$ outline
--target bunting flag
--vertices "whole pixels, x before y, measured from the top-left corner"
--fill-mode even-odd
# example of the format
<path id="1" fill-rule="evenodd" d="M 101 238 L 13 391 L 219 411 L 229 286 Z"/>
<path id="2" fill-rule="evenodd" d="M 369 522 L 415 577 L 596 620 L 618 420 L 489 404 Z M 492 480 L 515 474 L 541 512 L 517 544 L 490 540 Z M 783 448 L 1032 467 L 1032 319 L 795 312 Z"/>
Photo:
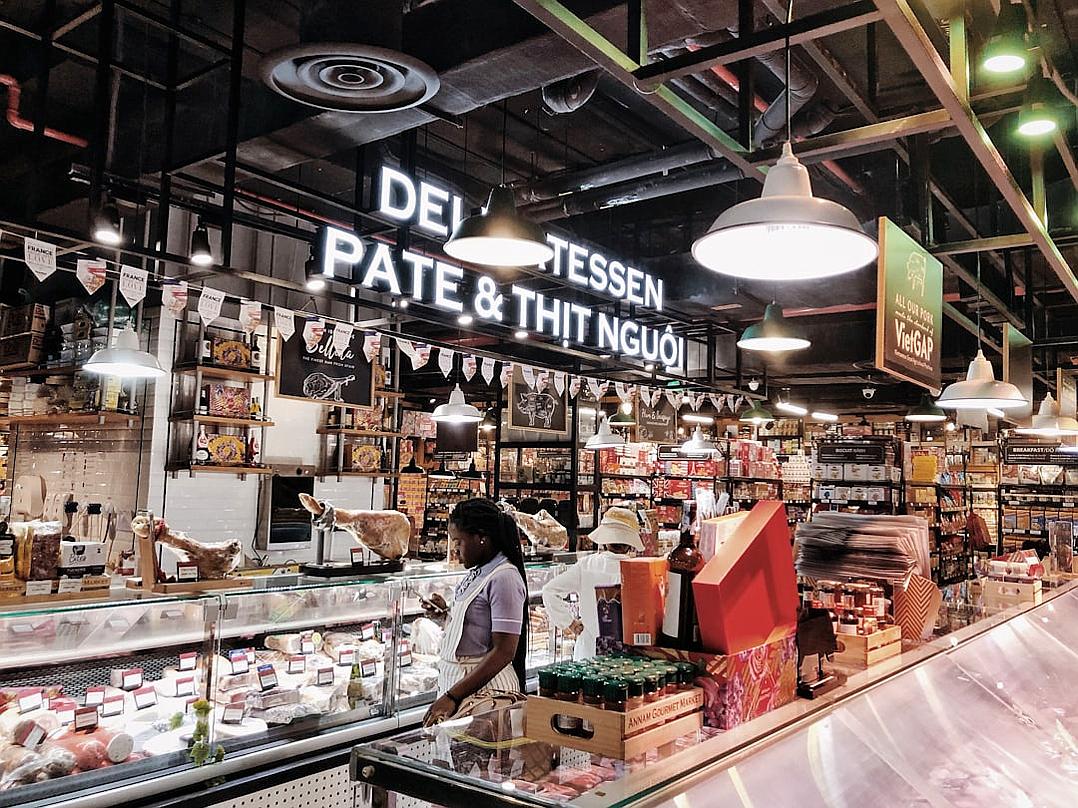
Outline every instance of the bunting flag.
<path id="1" fill-rule="evenodd" d="M 725 402 L 725 398 L 723 395 L 715 393 L 709 393 L 708 398 L 715 408 L 717 413 L 721 413 Z"/>
<path id="2" fill-rule="evenodd" d="M 57 268 L 56 259 L 56 246 L 50 243 L 27 237 L 24 240 L 24 261 L 33 274 L 39 281 L 43 281 L 55 272 Z"/>
<path id="3" fill-rule="evenodd" d="M 119 290 L 121 294 L 132 308 L 143 300 L 146 295 L 148 274 L 145 270 L 127 265 L 122 265 L 119 282 Z M 223 302 L 224 297 L 223 293 L 217 293 Z M 218 305 L 218 314 L 220 307 Z"/>
<path id="4" fill-rule="evenodd" d="M 363 348 L 363 352 L 368 362 L 373 362 L 380 355 L 382 335 L 376 332 L 368 332 L 364 334 Z"/>
<path id="5" fill-rule="evenodd" d="M 275 329 L 284 341 L 288 341 L 293 335 L 295 331 L 295 321 L 293 312 L 284 307 L 274 306 L 274 325 Z"/>
<path id="6" fill-rule="evenodd" d="M 514 365 L 510 362 L 503 362 L 501 367 L 500 376 L 500 383 L 502 388 L 505 388 L 514 374 Z"/>
<path id="7" fill-rule="evenodd" d="M 587 387 L 593 398 L 597 401 L 602 397 L 602 387 L 599 380 L 590 377 L 586 379 Z"/>
<path id="8" fill-rule="evenodd" d="M 302 335 L 306 348 L 308 352 L 314 352 L 318 347 L 323 339 L 326 327 L 324 318 L 316 316 L 308 316 L 305 319 Z"/>
<path id="9" fill-rule="evenodd" d="M 175 279 L 163 279 L 162 284 L 162 306 L 172 317 L 179 319 L 184 315 L 188 301 L 188 285 L 186 281 Z"/>
<path id="10" fill-rule="evenodd" d="M 454 367 L 455 350 L 442 347 L 439 351 L 438 365 L 444 376 L 448 378 Z"/>
<path id="11" fill-rule="evenodd" d="M 336 322 L 332 332 L 331 341 L 332 347 L 337 356 L 343 358 L 349 349 L 353 333 L 353 327 L 350 323 Z"/>
<path id="12" fill-rule="evenodd" d="M 735 397 L 731 395 L 731 401 L 730 405 L 732 413 L 737 413 L 740 409 L 745 400 L 745 396 L 739 395 Z"/>
<path id="13" fill-rule="evenodd" d="M 481 365 L 481 373 L 487 384 L 490 385 L 493 379 L 495 366 L 495 361 L 489 357 L 483 357 Z"/>
<path id="14" fill-rule="evenodd" d="M 528 388 L 534 390 L 535 388 L 535 369 L 529 366 L 523 366 L 521 370 L 523 378 Z"/>
<path id="15" fill-rule="evenodd" d="M 535 388 L 537 392 L 544 392 L 550 384 L 551 379 L 551 375 L 550 371 L 542 370 L 537 372 L 535 378 L 536 384 Z"/>
<path id="16" fill-rule="evenodd" d="M 102 288 L 106 281 L 107 264 L 103 261 L 80 259 L 77 262 L 76 277 L 91 296 Z M 183 283 L 186 291 L 186 282 Z M 167 282 L 163 280 L 163 286 Z"/>
<path id="17" fill-rule="evenodd" d="M 566 373 L 559 371 L 554 371 L 552 375 L 553 385 L 559 397 L 565 389 L 566 377 Z"/>
<path id="18" fill-rule="evenodd" d="M 415 356 L 415 349 L 411 340 L 398 337 L 396 339 L 396 343 L 402 353 L 412 362 Z"/>
<path id="19" fill-rule="evenodd" d="M 671 391 L 666 391 L 665 396 L 667 400 L 673 408 L 676 411 L 680 409 L 682 405 L 682 397 L 678 393 Z"/>
<path id="20" fill-rule="evenodd" d="M 225 297 L 225 292 L 207 287 L 203 287 L 200 294 L 198 305 L 198 313 L 204 325 L 208 326 L 219 317 Z M 145 283 L 145 272 L 143 272 L 143 283 Z M 121 291 L 123 288 L 123 281 L 121 277 Z M 124 270 L 130 269 L 125 266 Z"/>
<path id="21" fill-rule="evenodd" d="M 582 383 L 582 377 L 573 375 L 569 383 L 569 394 L 571 398 L 576 399 L 581 389 Z"/>
<path id="22" fill-rule="evenodd" d="M 470 355 L 462 357 L 462 369 L 464 376 L 467 381 L 471 381 L 477 370 L 477 362 L 476 357 Z"/>
<path id="23" fill-rule="evenodd" d="M 624 402 L 629 400 L 628 386 L 623 382 L 618 381 L 614 383 L 615 393 L 620 401 Z"/>
<path id="24" fill-rule="evenodd" d="M 416 370 L 426 365 L 430 359 L 432 349 L 429 344 L 419 343 L 413 343 L 413 354 L 411 357 L 412 370 Z"/>
<path id="25" fill-rule="evenodd" d="M 240 302 L 239 315 L 239 320 L 241 327 L 246 334 L 250 335 L 261 326 L 262 317 L 262 304 L 256 301 L 244 300 Z"/>
<path id="26" fill-rule="evenodd" d="M 599 383 L 599 394 L 596 398 L 600 398 L 608 392 L 610 386 L 610 382 L 608 380 L 604 380 Z"/>

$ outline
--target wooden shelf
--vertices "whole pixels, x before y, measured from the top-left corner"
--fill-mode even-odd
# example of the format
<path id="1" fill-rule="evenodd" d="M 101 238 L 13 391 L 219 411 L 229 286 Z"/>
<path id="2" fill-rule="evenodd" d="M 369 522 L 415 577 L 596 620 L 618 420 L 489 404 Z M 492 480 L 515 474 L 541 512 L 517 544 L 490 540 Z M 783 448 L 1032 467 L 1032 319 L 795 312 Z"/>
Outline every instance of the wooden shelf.
<path id="1" fill-rule="evenodd" d="M 395 478 L 400 475 L 385 471 L 360 471 L 344 470 L 338 471 L 334 469 L 326 469 L 318 472 L 316 476 L 325 477 L 332 477 L 336 476 L 347 477 L 380 478 Z"/>
<path id="2" fill-rule="evenodd" d="M 275 472 L 268 467 L 236 466 L 200 465 L 194 464 L 178 463 L 180 464 L 170 464 L 166 467 L 166 471 L 171 472 L 208 473 L 229 474 L 238 475 L 255 474 L 270 475 Z"/>
<path id="3" fill-rule="evenodd" d="M 186 413 L 180 413 L 171 417 L 169 421 L 178 422 L 190 422 L 229 426 L 259 428 L 275 426 L 274 422 L 262 420 Z"/>
<path id="4" fill-rule="evenodd" d="M 107 411 L 94 412 L 64 413 L 50 415 L 10 416 L 3 420 L 10 426 L 81 426 L 126 424 L 140 421 L 141 415 Z"/>
<path id="5" fill-rule="evenodd" d="M 316 430 L 318 434 L 366 437 L 400 438 L 404 437 L 403 433 L 396 432 L 337 427 L 330 425 L 322 425 Z"/>
<path id="6" fill-rule="evenodd" d="M 256 372 L 217 366 L 193 364 L 182 364 L 174 367 L 174 373 L 193 375 L 200 371 L 203 377 L 239 381 L 257 382 L 274 380 L 275 376 L 268 374 L 261 374 Z"/>
<path id="7" fill-rule="evenodd" d="M 399 391 L 380 389 L 373 390 L 373 397 L 388 399 L 395 398 L 404 398 L 404 393 Z"/>
<path id="8" fill-rule="evenodd" d="M 83 366 L 81 365 L 68 365 L 52 367 L 40 367 L 7 369 L 0 372 L 0 377 L 24 377 L 48 375 L 70 375 L 83 370 Z"/>

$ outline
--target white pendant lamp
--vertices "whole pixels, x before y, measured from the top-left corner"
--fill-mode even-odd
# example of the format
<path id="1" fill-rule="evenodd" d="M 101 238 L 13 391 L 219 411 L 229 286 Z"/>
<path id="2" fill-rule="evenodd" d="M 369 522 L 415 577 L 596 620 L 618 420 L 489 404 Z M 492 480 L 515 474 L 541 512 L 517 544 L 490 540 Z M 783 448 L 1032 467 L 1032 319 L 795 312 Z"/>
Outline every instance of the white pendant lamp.
<path id="1" fill-rule="evenodd" d="M 437 406 L 432 415 L 434 421 L 449 423 L 469 423 L 482 421 L 484 415 L 475 407 L 467 403 L 458 381 L 450 395 L 448 402 Z"/>
<path id="2" fill-rule="evenodd" d="M 725 275 L 754 280 L 783 281 L 827 278 L 856 270 L 875 260 L 879 251 L 876 242 L 864 232 L 854 213 L 838 203 L 813 196 L 808 171 L 793 153 L 791 143 L 784 143 L 782 156 L 766 176 L 761 197 L 734 205 L 719 216 L 706 233 L 695 241 L 692 247 L 692 256 L 706 268 Z"/>
<path id="3" fill-rule="evenodd" d="M 460 222 L 442 248 L 448 255 L 456 259 L 482 265 L 498 267 L 533 266 L 545 263 L 553 257 L 555 251 L 546 241 L 542 228 L 519 214 L 516 209 L 513 191 L 503 186 L 492 188 L 486 207 L 481 212 Z"/>
<path id="4" fill-rule="evenodd" d="M 608 419 L 604 416 L 601 420 L 598 428 L 595 434 L 588 438 L 585 444 L 585 449 L 592 450 L 624 446 L 626 442 L 624 437 L 616 434 L 612 432 Z"/>
<path id="5" fill-rule="evenodd" d="M 1040 406 L 1038 413 L 1032 416 L 1030 427 L 1016 427 L 1015 432 L 1020 434 L 1047 437 L 1057 437 L 1078 435 L 1078 422 L 1073 417 L 1061 416 L 1059 410 L 1059 406 L 1050 393 L 1047 393 Z"/>
<path id="6" fill-rule="evenodd" d="M 713 455 L 718 453 L 718 450 L 714 443 L 705 437 L 700 428 L 696 426 L 690 438 L 679 447 L 679 453 L 692 456 Z"/>
<path id="7" fill-rule="evenodd" d="M 137 335 L 129 325 L 117 333 L 114 346 L 97 350 L 84 365 L 83 370 L 93 373 L 131 379 L 156 379 L 166 375 L 164 370 L 154 355 L 140 349 Z"/>
<path id="8" fill-rule="evenodd" d="M 962 410 L 995 408 L 1003 410 L 1024 407 L 1028 402 L 1021 392 L 1014 384 L 995 380 L 993 366 L 979 349 L 969 366 L 966 379 L 955 382 L 945 388 L 936 403 L 944 409 Z"/>

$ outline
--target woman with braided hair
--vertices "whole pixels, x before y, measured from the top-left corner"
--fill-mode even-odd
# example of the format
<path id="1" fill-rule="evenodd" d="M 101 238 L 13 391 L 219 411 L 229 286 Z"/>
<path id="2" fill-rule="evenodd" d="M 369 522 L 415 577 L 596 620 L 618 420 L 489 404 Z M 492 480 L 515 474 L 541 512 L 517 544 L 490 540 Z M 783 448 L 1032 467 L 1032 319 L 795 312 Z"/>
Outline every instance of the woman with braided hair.
<path id="1" fill-rule="evenodd" d="M 527 584 L 520 538 L 515 521 L 490 499 L 475 498 L 458 503 L 449 516 L 449 537 L 458 545 L 462 562 L 469 572 L 456 588 L 454 601 L 440 651 L 439 697 L 425 715 L 424 724 L 430 726 L 454 715 L 464 700 L 481 691 L 505 691 L 522 692 L 525 676 L 524 662 L 527 646 Z"/>

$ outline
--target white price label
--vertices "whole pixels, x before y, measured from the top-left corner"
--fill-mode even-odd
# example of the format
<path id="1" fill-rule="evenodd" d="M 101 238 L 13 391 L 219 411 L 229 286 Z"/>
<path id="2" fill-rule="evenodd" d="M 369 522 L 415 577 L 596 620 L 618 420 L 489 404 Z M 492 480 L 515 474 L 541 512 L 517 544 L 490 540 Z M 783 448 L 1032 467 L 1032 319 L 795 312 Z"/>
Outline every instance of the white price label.
<path id="1" fill-rule="evenodd" d="M 249 669 L 249 663 L 245 650 L 234 650 L 229 652 L 229 659 L 231 666 L 231 671 L 233 675 L 246 673 Z"/>
<path id="2" fill-rule="evenodd" d="M 193 695 L 195 691 L 195 682 L 194 677 L 183 677 L 176 680 L 176 696 L 180 697 Z"/>
<path id="3" fill-rule="evenodd" d="M 76 706 L 74 700 L 63 698 L 54 698 L 49 700 L 48 708 L 55 713 L 61 724 L 69 724 L 73 722 L 75 717 Z"/>
<path id="4" fill-rule="evenodd" d="M 20 713 L 25 714 L 33 711 L 41 707 L 43 703 L 43 692 L 41 688 L 30 688 L 20 692 L 18 699 L 18 704 Z"/>
<path id="5" fill-rule="evenodd" d="M 28 597 L 43 596 L 52 594 L 52 580 L 45 580 L 43 581 L 26 581 L 25 594 Z"/>
<path id="6" fill-rule="evenodd" d="M 225 706 L 222 711 L 221 722 L 225 724 L 238 724 L 242 723 L 244 712 L 244 705 L 239 704 Z"/>
<path id="7" fill-rule="evenodd" d="M 314 644 L 312 635 L 310 633 L 301 634 L 300 647 L 300 654 L 310 654 L 314 653 Z"/>
<path id="8" fill-rule="evenodd" d="M 112 696 L 106 696 L 100 707 L 101 716 L 106 717 L 123 714 L 124 708 L 124 697 L 121 695 L 114 695 Z"/>
<path id="9" fill-rule="evenodd" d="M 105 687 L 90 687 L 86 689 L 85 702 L 86 706 L 97 706 L 103 703 L 105 695 Z"/>
<path id="10" fill-rule="evenodd" d="M 121 675 L 121 687 L 125 690 L 134 690 L 143 686 L 143 672 L 141 668 L 134 668 L 132 669 L 124 670 Z"/>
<path id="11" fill-rule="evenodd" d="M 57 594 L 74 593 L 82 592 L 82 579 L 78 578 L 63 578 L 58 582 Z"/>
<path id="12" fill-rule="evenodd" d="M 373 660 L 365 660 L 360 663 L 360 673 L 362 678 L 367 678 L 375 676 L 377 672 L 377 663 Z"/>
<path id="13" fill-rule="evenodd" d="M 375 636 L 375 625 L 372 623 L 368 623 L 361 626 L 361 640 L 373 640 Z"/>
<path id="14" fill-rule="evenodd" d="M 338 664 L 342 666 L 354 664 L 355 658 L 355 651 L 354 647 L 345 645 L 340 648 L 339 653 Z"/>
<path id="15" fill-rule="evenodd" d="M 332 668 L 320 668 L 316 674 L 316 685 L 321 686 L 332 685 L 334 680 L 334 672 Z"/>
<path id="16" fill-rule="evenodd" d="M 255 664 L 256 658 L 255 651 L 253 647 L 248 647 L 244 649 L 243 648 L 248 664 L 251 665 Z"/>
<path id="17" fill-rule="evenodd" d="M 276 686 L 278 682 L 275 667 L 271 664 L 263 664 L 258 667 L 257 673 L 260 686 L 263 691 L 268 690 Z"/>
<path id="18" fill-rule="evenodd" d="M 157 696 L 155 688 L 151 686 L 146 686 L 134 691 L 133 696 L 136 708 L 140 710 L 157 705 Z"/>
<path id="19" fill-rule="evenodd" d="M 197 582 L 199 579 L 197 564 L 188 562 L 178 562 L 176 568 L 176 577 L 178 582 Z"/>
<path id="20" fill-rule="evenodd" d="M 305 672 L 306 657 L 302 655 L 294 655 L 289 657 L 287 665 L 287 674 L 301 674 Z"/>
<path id="21" fill-rule="evenodd" d="M 197 665 L 198 656 L 197 652 L 189 652 L 180 654 L 178 670 L 185 671 L 194 670 Z"/>
<path id="22" fill-rule="evenodd" d="M 357 546 L 350 548 L 351 562 L 354 565 L 361 565 L 364 560 L 364 556 L 365 548 Z"/>
<path id="23" fill-rule="evenodd" d="M 92 730 L 98 726 L 99 713 L 96 707 L 89 706 L 76 709 L 74 720 L 74 726 L 75 730 Z"/>

